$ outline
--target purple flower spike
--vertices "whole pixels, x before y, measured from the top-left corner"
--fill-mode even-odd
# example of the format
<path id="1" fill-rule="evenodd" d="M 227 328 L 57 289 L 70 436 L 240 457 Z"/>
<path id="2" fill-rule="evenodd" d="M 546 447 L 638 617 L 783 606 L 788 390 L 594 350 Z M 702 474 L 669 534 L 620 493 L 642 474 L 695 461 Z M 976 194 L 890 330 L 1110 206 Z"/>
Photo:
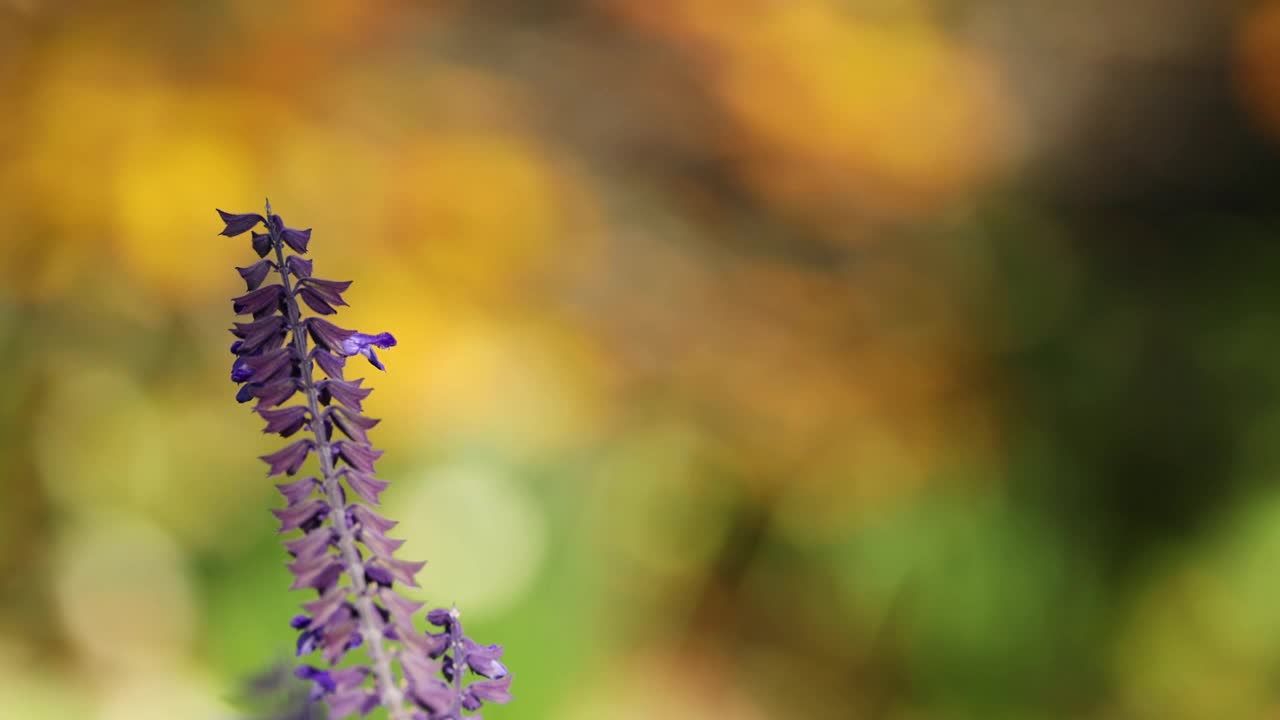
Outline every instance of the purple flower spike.
<path id="1" fill-rule="evenodd" d="M 397 345 L 392 333 L 367 334 L 340 327 L 325 319 L 345 306 L 350 282 L 314 278 L 312 260 L 300 256 L 307 251 L 312 231 L 289 228 L 268 204 L 265 215 L 220 213 L 225 224 L 224 235 L 235 236 L 265 224 L 266 233 L 252 232 L 252 247 L 261 260 L 237 269 L 246 291 L 232 301 L 235 313 L 247 317 L 233 326 L 231 379 L 240 385 L 236 397 L 239 402 L 256 401 L 251 408 L 265 423 L 264 431 L 286 437 L 303 433 L 303 437 L 261 458 L 268 466 L 268 476 L 294 476 L 314 453 L 318 472 L 276 484 L 286 506 L 272 510 L 286 539 L 291 589 L 311 594 L 289 625 L 297 632 L 296 653 L 328 666 L 300 665 L 293 674 L 310 684 L 308 695 L 314 704 L 327 706 L 330 719 L 364 715 L 381 706 L 390 720 L 461 720 L 487 703 L 508 702 L 510 678 L 500 645 L 480 645 L 464 635 L 457 608 L 432 610 L 425 619 L 444 631 L 427 633 L 417 626 L 423 604 L 402 597 L 399 588 L 418 586 L 416 577 L 426 563 L 396 557 L 405 541 L 388 536 L 397 523 L 373 511 L 388 483 L 375 475 L 374 465 L 384 453 L 370 445 L 369 434 L 380 421 L 363 415 L 362 405 L 371 392 L 359 378 L 345 379 L 346 358 L 361 354 L 378 370 L 385 370 L 375 351 Z"/>

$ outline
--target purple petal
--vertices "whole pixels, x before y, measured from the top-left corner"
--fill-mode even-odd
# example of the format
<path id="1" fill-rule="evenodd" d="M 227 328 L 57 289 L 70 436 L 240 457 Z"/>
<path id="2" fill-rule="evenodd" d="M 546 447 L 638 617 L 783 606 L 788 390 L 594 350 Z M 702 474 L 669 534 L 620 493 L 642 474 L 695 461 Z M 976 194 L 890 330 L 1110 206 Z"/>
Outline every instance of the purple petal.
<path id="1" fill-rule="evenodd" d="M 278 330 L 284 327 L 285 321 L 283 317 L 274 316 L 249 322 L 235 322 L 230 332 L 236 337 L 245 340 L 273 330 Z M 246 350 L 243 345 L 237 347 L 233 344 L 232 353 L 241 355 L 250 354 L 251 350 Z"/>
<path id="2" fill-rule="evenodd" d="M 341 294 L 350 287 L 352 281 L 338 281 L 313 278 L 309 278 L 300 282 L 301 286 L 311 290 L 316 296 L 333 305 L 343 306 L 347 304 Z"/>
<path id="3" fill-rule="evenodd" d="M 246 365 L 244 358 L 237 357 L 233 362 L 230 378 L 233 382 L 240 383 L 247 381 L 252 377 L 253 373 L 251 369 Z"/>
<path id="4" fill-rule="evenodd" d="M 249 230 L 258 224 L 264 222 L 263 216 L 255 213 L 235 214 L 226 212 L 219 209 L 217 211 L 221 217 L 225 224 L 225 229 L 219 234 L 229 237 L 233 237 L 241 234 Z"/>
<path id="5" fill-rule="evenodd" d="M 490 679 L 499 679 L 508 675 L 508 669 L 498 660 L 503 655 L 503 648 L 499 645 L 480 646 L 469 638 L 464 638 L 463 643 L 466 662 L 474 672 Z"/>
<path id="6" fill-rule="evenodd" d="M 252 377 L 256 382 L 264 384 L 274 381 L 281 370 L 286 370 L 292 375 L 294 358 L 294 348 L 288 346 L 244 358 L 245 364 L 253 373 Z"/>
<path id="7" fill-rule="evenodd" d="M 324 593 L 318 599 L 302 605 L 314 620 L 315 625 L 322 626 L 329 622 L 338 610 L 346 607 L 347 588 L 334 586 Z"/>
<path id="8" fill-rule="evenodd" d="M 358 687 L 336 692 L 328 696 L 327 701 L 331 720 L 341 720 L 354 714 L 366 715 L 378 705 L 378 698 L 373 692 Z"/>
<path id="9" fill-rule="evenodd" d="M 428 612 L 427 617 L 427 621 L 431 624 L 439 627 L 448 628 L 457 618 L 456 610 L 441 608 L 437 608 Z"/>
<path id="10" fill-rule="evenodd" d="M 298 253 L 306 253 L 312 229 L 300 230 L 285 227 L 281 234 L 283 241 Z"/>
<path id="11" fill-rule="evenodd" d="M 442 712 L 451 707 L 455 698 L 455 693 L 453 689 L 438 678 L 434 678 L 424 687 L 412 687 L 412 692 L 417 702 L 434 713 Z"/>
<path id="12" fill-rule="evenodd" d="M 317 383 L 321 402 L 328 404 L 331 399 L 359 413 L 362 409 L 362 401 L 371 393 L 371 389 L 361 388 L 362 378 L 350 382 L 332 379 L 325 379 Z"/>
<path id="13" fill-rule="evenodd" d="M 233 343 L 233 352 L 241 356 L 247 356 L 257 354 L 263 350 L 278 347 L 285 337 L 285 320 L 279 316 L 271 316 L 247 323 L 235 323 L 231 331 L 233 335 L 242 339 L 238 344 Z"/>
<path id="14" fill-rule="evenodd" d="M 310 532 L 304 536 L 284 543 L 286 550 L 296 558 L 303 559 L 315 558 L 326 553 L 328 547 L 334 542 L 334 534 L 331 527 Z"/>
<path id="15" fill-rule="evenodd" d="M 420 690 L 430 694 L 432 682 L 438 680 L 436 674 L 440 672 L 441 662 L 430 660 L 419 655 L 411 653 L 404 653 L 401 657 L 401 666 L 408 684 L 410 691 L 417 695 Z"/>
<path id="16" fill-rule="evenodd" d="M 233 299 L 233 309 L 236 314 L 255 314 L 269 310 L 274 310 L 283 296 L 283 286 L 276 284 L 258 288 L 238 297 Z"/>
<path id="17" fill-rule="evenodd" d="M 360 527 L 357 531 L 357 538 L 375 557 L 386 558 L 392 558 L 396 550 L 403 545 L 404 541 L 389 538 L 384 534 L 371 527 Z"/>
<path id="18" fill-rule="evenodd" d="M 365 444 L 369 443 L 367 431 L 377 425 L 379 420 L 368 418 L 340 407 L 332 407 L 323 414 L 330 420 L 350 439 Z"/>
<path id="19" fill-rule="evenodd" d="M 386 587 L 390 587 L 393 583 L 393 579 L 390 571 L 380 565 L 370 564 L 364 566 L 366 581 Z"/>
<path id="20" fill-rule="evenodd" d="M 429 657 L 438 658 L 446 652 L 450 644 L 450 637 L 448 633 L 428 633 L 422 635 L 426 642 L 426 652 Z"/>
<path id="21" fill-rule="evenodd" d="M 252 247 L 259 257 L 264 257 L 272 250 L 270 235 L 267 233 L 258 233 L 254 232 L 252 236 Z"/>
<path id="22" fill-rule="evenodd" d="M 509 691 L 511 679 L 509 675 L 501 679 L 476 682 L 467 687 L 467 693 L 472 695 L 481 700 L 499 704 L 505 704 L 513 699 Z"/>
<path id="23" fill-rule="evenodd" d="M 268 477 L 284 473 L 290 475 L 295 474 L 305 460 L 307 456 L 314 448 L 314 442 L 309 439 L 301 439 L 274 453 L 259 457 L 270 466 Z"/>
<path id="24" fill-rule="evenodd" d="M 330 623 L 326 630 L 324 641 L 325 659 L 332 664 L 340 660 L 349 649 L 358 645 L 362 640 L 357 641 L 358 633 L 356 632 L 357 624 L 354 619 L 348 619 L 340 623 Z"/>
<path id="25" fill-rule="evenodd" d="M 346 689 L 358 686 L 365 680 L 371 671 L 368 667 L 360 666 L 354 666 L 338 670 L 333 670 L 329 671 L 336 685 L 340 689 Z"/>
<path id="26" fill-rule="evenodd" d="M 352 354 L 342 352 L 346 340 L 356 334 L 355 331 L 342 328 L 319 318 L 312 317 L 305 321 L 312 337 L 318 346 L 337 354 Z"/>
<path id="27" fill-rule="evenodd" d="M 344 357 L 334 355 L 319 348 L 317 348 L 312 354 L 316 363 L 325 373 L 331 379 L 342 380 L 345 361 Z"/>
<path id="28" fill-rule="evenodd" d="M 415 575 L 426 565 L 426 561 L 411 561 L 388 557 L 384 557 L 380 560 L 386 564 L 391 571 L 393 578 L 404 585 L 411 587 L 419 587 Z"/>
<path id="29" fill-rule="evenodd" d="M 296 655 L 300 657 L 309 654 L 315 650 L 321 637 L 321 632 L 317 629 L 313 628 L 305 631 L 300 634 L 297 641 L 296 651 Z"/>
<path id="30" fill-rule="evenodd" d="M 273 434 L 278 433 L 285 438 L 295 433 L 305 425 L 307 418 L 307 408 L 303 406 L 292 406 L 278 409 L 269 409 L 263 408 L 255 410 L 267 423 L 263 432 L 267 434 Z"/>
<path id="31" fill-rule="evenodd" d="M 311 276 L 313 264 L 311 260 L 295 255 L 290 255 L 285 262 L 286 267 L 296 278 L 307 278 Z"/>
<path id="32" fill-rule="evenodd" d="M 368 446 L 349 441 L 338 441 L 332 444 L 337 455 L 350 466 L 360 471 L 370 474 L 374 473 L 374 462 L 384 453 Z"/>
<path id="33" fill-rule="evenodd" d="M 311 234 L 311 230 L 298 230 L 286 227 L 281 217 L 277 214 L 270 215 L 270 224 L 287 244 L 296 251 L 300 253 L 305 253 Z"/>
<path id="34" fill-rule="evenodd" d="M 396 526 L 398 523 L 383 517 L 366 507 L 361 505 L 353 505 L 348 507 L 348 510 L 351 515 L 363 528 L 376 530 L 377 532 L 384 533 Z"/>
<path id="35" fill-rule="evenodd" d="M 285 532 L 311 524 L 318 518 L 322 520 L 330 511 L 329 506 L 322 500 L 317 498 L 295 505 L 291 505 L 283 509 L 272 509 L 271 512 L 282 522 L 278 532 Z"/>
<path id="36" fill-rule="evenodd" d="M 386 608 L 392 615 L 407 622 L 411 625 L 413 615 L 420 610 L 423 604 L 403 597 L 391 590 L 382 590 L 378 595 Z"/>
<path id="37" fill-rule="evenodd" d="M 295 379 L 291 377 L 285 377 L 277 381 L 257 387 L 252 392 L 252 396 L 259 398 L 258 408 L 274 407 L 288 400 L 298 389 L 298 385 Z"/>
<path id="38" fill-rule="evenodd" d="M 286 499 L 290 506 L 297 505 L 310 496 L 313 491 L 319 484 L 316 478 L 312 477 L 308 477 L 284 484 L 277 484 L 276 487 Z"/>
<path id="39" fill-rule="evenodd" d="M 398 641 L 410 652 L 423 656 L 434 658 L 439 657 L 448 643 L 448 638 L 444 642 L 444 647 L 438 647 L 433 635 L 426 633 L 421 633 L 415 630 L 411 622 L 407 623 L 393 618 L 392 626 L 395 630 Z"/>
<path id="40" fill-rule="evenodd" d="M 300 679 L 313 681 L 326 692 L 332 692 L 336 689 L 336 685 L 330 673 L 327 671 L 307 665 L 304 665 L 297 668 L 293 674 Z"/>
<path id="41" fill-rule="evenodd" d="M 341 576 L 342 572 L 342 564 L 336 560 L 330 560 L 326 563 L 321 563 L 303 568 L 298 568 L 299 572 L 295 573 L 295 580 L 289 589 L 296 590 L 311 588 L 324 592 L 334 585 Z"/>
<path id="42" fill-rule="evenodd" d="M 245 281 L 247 286 L 247 290 L 251 291 L 257 289 L 262 283 L 270 272 L 275 266 L 273 262 L 264 259 L 247 267 L 237 267 L 236 269 Z"/>
<path id="43" fill-rule="evenodd" d="M 380 494 L 389 486 L 388 482 L 377 478 L 371 475 L 357 471 L 349 468 L 345 473 L 346 483 L 359 497 L 372 504 L 378 504 Z"/>
<path id="44" fill-rule="evenodd" d="M 298 291 L 298 295 L 311 310 L 322 315 L 331 315 L 337 312 L 329 303 L 311 288 L 303 287 Z"/>
<path id="45" fill-rule="evenodd" d="M 290 626 L 295 629 L 304 629 L 308 627 L 312 624 L 311 618 L 305 615 L 295 615 L 290 621 Z"/>

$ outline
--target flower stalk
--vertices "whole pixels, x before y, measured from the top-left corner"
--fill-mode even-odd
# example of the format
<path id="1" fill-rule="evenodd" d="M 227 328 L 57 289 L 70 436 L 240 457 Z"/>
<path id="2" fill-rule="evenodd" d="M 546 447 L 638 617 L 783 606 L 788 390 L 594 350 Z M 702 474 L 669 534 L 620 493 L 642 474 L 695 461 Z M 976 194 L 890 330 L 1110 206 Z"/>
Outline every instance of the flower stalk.
<path id="1" fill-rule="evenodd" d="M 382 635 L 364 578 L 364 566 L 355 545 L 354 535 L 346 517 L 344 495 L 335 470 L 334 459 L 329 436 L 321 417 L 320 402 L 314 381 L 312 363 L 304 362 L 300 364 L 300 383 L 311 415 L 310 428 L 315 439 L 322 479 L 322 486 L 337 533 L 337 544 L 345 565 L 344 569 L 354 588 L 355 606 L 362 636 L 366 638 L 382 707 L 388 708 L 391 720 L 404 720 L 408 719 L 403 702 L 403 695 L 392 675 L 390 658 L 385 649 Z M 286 266 L 282 233 L 273 225 L 268 225 L 270 241 L 277 259 L 276 266 L 283 288 L 290 334 L 298 357 L 308 357 L 307 338 L 302 325 L 301 315 Z M 265 206 L 267 217 L 272 215 L 269 199 Z"/>
<path id="2" fill-rule="evenodd" d="M 374 463 L 383 453 L 369 445 L 368 430 L 380 422 L 360 414 L 370 390 L 344 376 L 347 358 L 361 354 L 378 370 L 385 369 L 374 348 L 392 348 L 397 342 L 390 333 L 367 334 L 340 328 L 319 316 L 336 314 L 351 283 L 314 278 L 306 253 L 312 231 L 288 228 L 267 202 L 265 215 L 219 212 L 226 226 L 221 234 L 233 237 L 265 224 L 267 233 L 252 232 L 252 247 L 262 260 L 238 270 L 248 291 L 232 301 L 235 312 L 254 319 L 234 326 L 232 380 L 241 384 L 237 401 L 257 401 L 253 410 L 267 422 L 264 432 L 287 438 L 305 429 L 311 434 L 262 459 L 269 465 L 268 476 L 296 475 L 312 452 L 316 454 L 320 475 L 277 485 L 288 506 L 272 511 L 281 522 L 280 532 L 302 531 L 302 536 L 286 542 L 296 590 L 314 590 L 317 595 L 290 624 L 299 631 L 297 654 L 302 657 L 322 650 L 328 669 L 302 664 L 294 674 L 312 683 L 311 701 L 325 703 L 334 719 L 386 707 L 391 720 L 460 720 L 486 703 L 508 703 L 510 675 L 501 661 L 502 646 L 481 646 L 463 635 L 458 610 L 432 610 L 425 618 L 442 632 L 418 632 L 413 617 L 423 606 L 396 592 L 396 583 L 417 587 L 415 575 L 425 564 L 394 557 L 402 542 L 385 534 L 397 524 L 372 510 L 388 483 L 375 476 Z M 370 662 L 336 668 L 350 650 L 364 646 Z M 486 679 L 465 684 L 462 677 L 469 672 Z M 274 272 L 280 283 L 262 285 Z M 298 393 L 304 403 L 285 406 Z M 349 501 L 348 489 L 363 502 Z M 304 318 L 303 305 L 314 314 Z M 316 367 L 326 376 L 317 380 Z"/>

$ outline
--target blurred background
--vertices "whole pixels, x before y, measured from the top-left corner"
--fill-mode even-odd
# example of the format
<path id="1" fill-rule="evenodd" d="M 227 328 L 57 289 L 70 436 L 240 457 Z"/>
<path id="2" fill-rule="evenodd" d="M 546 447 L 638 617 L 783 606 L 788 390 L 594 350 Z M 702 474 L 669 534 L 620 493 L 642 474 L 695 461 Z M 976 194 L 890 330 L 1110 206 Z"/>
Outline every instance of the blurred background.
<path id="1" fill-rule="evenodd" d="M 627 0 L 152 3 L 0 0 L 0 719 L 229 719 L 240 682 L 290 653 L 296 604 L 270 509 L 281 503 L 255 456 L 280 447 L 233 397 L 227 330 L 250 243 L 222 237 L 215 210 L 259 212 L 265 195 L 291 226 L 312 228 L 317 275 L 355 281 L 339 324 L 398 335 L 385 375 L 369 370 L 386 505 L 411 559 L 429 559 L 417 598 L 460 607 L 476 639 L 506 644 L 517 702 L 485 717 L 535 719 L 1175 720 L 1280 718 L 1280 1 L 1130 0 Z"/>

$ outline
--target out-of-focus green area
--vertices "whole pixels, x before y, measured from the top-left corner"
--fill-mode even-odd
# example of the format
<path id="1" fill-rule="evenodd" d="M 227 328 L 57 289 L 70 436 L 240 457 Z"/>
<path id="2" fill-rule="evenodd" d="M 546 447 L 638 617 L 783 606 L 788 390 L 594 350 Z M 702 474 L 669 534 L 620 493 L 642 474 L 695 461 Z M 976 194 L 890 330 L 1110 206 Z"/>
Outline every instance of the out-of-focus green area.
<path id="1" fill-rule="evenodd" d="M 1280 14 L 1280 2 L 811 0 L 170 3 L 0 0 L 0 714 L 4 720 L 230 718 L 237 684 L 290 653 L 296 604 L 269 509 L 281 503 L 255 457 L 279 446 L 233 397 L 227 333 L 249 242 L 221 237 L 214 209 L 258 211 L 266 194 L 291 226 L 312 227 L 317 275 L 355 281 L 341 325 L 397 334 L 385 375 L 370 371 L 387 515 L 399 520 L 405 558 L 429 560 L 417 598 L 460 607 L 476 639 L 506 644 L 517 703 L 485 714 L 500 719 L 1232 720 L 1280 715 Z"/>

